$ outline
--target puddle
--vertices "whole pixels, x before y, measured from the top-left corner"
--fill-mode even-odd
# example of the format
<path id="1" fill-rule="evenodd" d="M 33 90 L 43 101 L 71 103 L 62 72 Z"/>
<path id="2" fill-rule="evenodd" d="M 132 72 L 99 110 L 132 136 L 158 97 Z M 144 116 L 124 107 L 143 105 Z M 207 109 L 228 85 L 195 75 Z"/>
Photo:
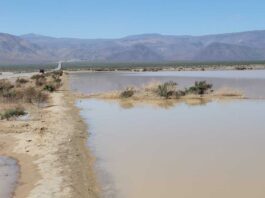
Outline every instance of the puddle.
<path id="1" fill-rule="evenodd" d="M 31 119 L 31 117 L 29 113 L 25 113 L 27 114 L 20 116 L 16 118 L 16 120 L 21 121 L 30 121 Z"/>
<path id="2" fill-rule="evenodd" d="M 13 159 L 8 157 L 0 156 L 0 197 L 3 198 L 11 198 L 16 187 L 18 177 L 19 173 L 19 167 L 16 161 L 16 160 Z"/>

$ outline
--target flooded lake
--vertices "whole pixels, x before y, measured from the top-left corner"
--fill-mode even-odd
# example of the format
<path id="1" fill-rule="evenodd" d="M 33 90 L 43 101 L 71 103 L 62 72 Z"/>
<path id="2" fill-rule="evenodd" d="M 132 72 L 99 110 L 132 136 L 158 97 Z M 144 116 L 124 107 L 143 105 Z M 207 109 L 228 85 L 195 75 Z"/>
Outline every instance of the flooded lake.
<path id="1" fill-rule="evenodd" d="M 140 87 L 147 84 L 151 82 L 163 82 L 171 80 L 177 82 L 180 88 L 188 87 L 194 83 L 194 81 L 205 80 L 213 84 L 213 89 L 225 88 L 229 87 L 243 92 L 247 97 L 259 99 L 265 99 L 265 91 L 264 87 L 265 83 L 265 70 L 254 70 L 252 71 L 208 71 L 200 72 L 196 71 L 170 72 L 97 72 L 77 73 L 71 74 L 70 81 L 70 85 L 73 90 L 84 93 L 96 93 L 100 92 L 117 90 L 125 88 L 129 86 L 133 86 Z"/>
<path id="2" fill-rule="evenodd" d="M 103 197 L 112 198 L 157 198 L 166 197 L 201 198 L 265 198 L 265 162 L 264 158 L 265 150 L 265 126 L 264 122 L 265 112 L 265 100 L 255 100 L 265 96 L 264 92 L 265 78 L 258 72 L 249 74 L 236 72 L 224 77 L 222 73 L 208 74 L 203 72 L 191 73 L 185 77 L 176 72 L 170 73 L 157 72 L 153 73 L 96 73 L 74 74 L 71 78 L 71 86 L 75 90 L 87 93 L 118 89 L 129 84 L 140 86 L 145 83 L 153 80 L 164 81 L 172 78 L 185 86 L 196 79 L 207 79 L 212 81 L 215 85 L 220 87 L 230 85 L 245 90 L 252 99 L 228 101 L 215 101 L 199 105 L 190 105 L 183 103 L 177 103 L 170 106 L 166 105 L 144 104 L 126 104 L 116 101 L 107 101 L 91 99 L 78 100 L 77 105 L 81 110 L 81 114 L 88 125 L 90 136 L 88 145 L 96 157 L 96 171 L 102 187 Z"/>
<path id="3" fill-rule="evenodd" d="M 15 189 L 17 182 L 17 181 L 19 174 L 19 168 L 17 163 L 16 160 L 15 160 L 11 158 L 0 156 L 0 197 L 3 198 L 11 198 Z"/>

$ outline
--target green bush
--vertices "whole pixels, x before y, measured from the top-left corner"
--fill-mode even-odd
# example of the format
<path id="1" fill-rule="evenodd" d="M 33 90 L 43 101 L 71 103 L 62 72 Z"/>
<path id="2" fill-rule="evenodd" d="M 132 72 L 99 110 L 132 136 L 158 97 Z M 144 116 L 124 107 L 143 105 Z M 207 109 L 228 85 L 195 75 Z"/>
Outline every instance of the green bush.
<path id="1" fill-rule="evenodd" d="M 177 83 L 176 83 L 172 81 L 168 81 L 170 82 L 166 82 L 160 85 L 158 85 L 157 92 L 159 96 L 163 97 L 168 98 L 176 94 L 176 91 Z"/>
<path id="2" fill-rule="evenodd" d="M 10 118 L 15 117 L 21 116 L 26 114 L 25 110 L 23 109 L 25 108 L 19 107 L 15 107 L 17 108 L 9 109 L 8 109 L 1 113 L 0 114 L 2 120 L 5 119 L 9 120 Z"/>
<path id="3" fill-rule="evenodd" d="M 187 89 L 186 88 L 186 93 L 190 93 L 199 95 L 203 95 L 212 88 L 212 84 L 209 84 L 205 81 L 196 81 L 194 85 Z"/>
<path id="4" fill-rule="evenodd" d="M 55 86 L 51 84 L 48 84 L 44 86 L 43 90 L 50 92 L 54 92 L 56 89 L 56 87 Z"/>
<path id="5" fill-rule="evenodd" d="M 136 91 L 132 88 L 126 88 L 125 90 L 121 92 L 120 97 L 123 98 L 129 98 L 133 96 L 135 92 Z"/>

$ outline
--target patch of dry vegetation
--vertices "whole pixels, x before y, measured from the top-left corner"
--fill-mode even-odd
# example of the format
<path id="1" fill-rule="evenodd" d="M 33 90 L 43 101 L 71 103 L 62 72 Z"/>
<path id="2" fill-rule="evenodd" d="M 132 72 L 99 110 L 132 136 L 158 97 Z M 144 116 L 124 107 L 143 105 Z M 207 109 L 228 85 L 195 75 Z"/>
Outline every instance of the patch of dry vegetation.
<path id="1" fill-rule="evenodd" d="M 0 80 L 0 113 L 2 119 L 8 119 L 12 117 L 21 115 L 23 111 L 23 104 L 28 104 L 35 105 L 39 106 L 48 102 L 49 98 L 49 92 L 53 92 L 57 90 L 62 86 L 61 81 L 62 71 L 51 72 L 44 74 L 38 74 L 33 76 L 29 79 L 22 78 L 18 78 L 14 83 L 6 79 Z M 15 108 L 5 109 L 3 108 L 4 104 L 14 104 L 20 106 Z"/>
<path id="2" fill-rule="evenodd" d="M 6 119 L 8 120 L 14 117 L 22 116 L 26 114 L 26 112 L 24 108 L 20 106 L 15 106 L 17 107 L 6 109 L 4 109 L 1 113 L 0 111 L 0 116 L 1 120 Z"/>
<path id="3" fill-rule="evenodd" d="M 120 93 L 120 97 L 123 98 L 129 98 L 133 96 L 135 92 L 134 88 L 130 87 L 127 88 L 123 91 Z"/>
<path id="4" fill-rule="evenodd" d="M 243 93 L 241 91 L 225 87 L 223 88 L 222 88 L 218 90 L 214 93 L 214 95 L 224 97 L 242 97 L 243 95 Z"/>
<path id="5" fill-rule="evenodd" d="M 106 99 L 121 99 L 144 100 L 159 100 L 163 99 L 170 100 L 168 99 L 177 100 L 189 100 L 200 99 L 205 98 L 203 99 L 220 98 L 242 98 L 243 94 L 237 91 L 230 89 L 224 89 L 216 91 L 216 92 L 212 89 L 213 85 L 208 83 L 205 81 L 197 81 L 191 86 L 187 88 L 183 89 L 179 89 L 176 82 L 170 81 L 169 82 L 159 83 L 151 83 L 144 87 L 139 89 L 131 87 L 124 89 L 126 90 L 103 93 L 98 94 L 90 96 L 91 97 Z"/>

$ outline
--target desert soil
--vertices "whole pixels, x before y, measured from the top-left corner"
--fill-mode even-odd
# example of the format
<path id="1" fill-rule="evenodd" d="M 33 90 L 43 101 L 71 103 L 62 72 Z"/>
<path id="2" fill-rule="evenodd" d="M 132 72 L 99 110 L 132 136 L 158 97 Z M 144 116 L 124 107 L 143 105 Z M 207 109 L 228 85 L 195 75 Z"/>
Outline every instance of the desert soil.
<path id="1" fill-rule="evenodd" d="M 99 190 L 93 170 L 93 166 L 94 160 L 86 145 L 88 136 L 87 129 L 85 124 L 79 115 L 79 111 L 75 106 L 75 96 L 68 90 L 67 81 L 67 76 L 63 76 L 64 85 L 59 91 L 52 93 L 48 106 L 41 108 L 30 106 L 28 108 L 30 115 L 30 120 L 24 120 L 0 121 L 0 155 L 9 156 L 17 159 L 20 166 L 20 174 L 17 187 L 14 193 L 14 198 L 83 198 L 87 197 L 92 198 L 99 197 Z"/>

